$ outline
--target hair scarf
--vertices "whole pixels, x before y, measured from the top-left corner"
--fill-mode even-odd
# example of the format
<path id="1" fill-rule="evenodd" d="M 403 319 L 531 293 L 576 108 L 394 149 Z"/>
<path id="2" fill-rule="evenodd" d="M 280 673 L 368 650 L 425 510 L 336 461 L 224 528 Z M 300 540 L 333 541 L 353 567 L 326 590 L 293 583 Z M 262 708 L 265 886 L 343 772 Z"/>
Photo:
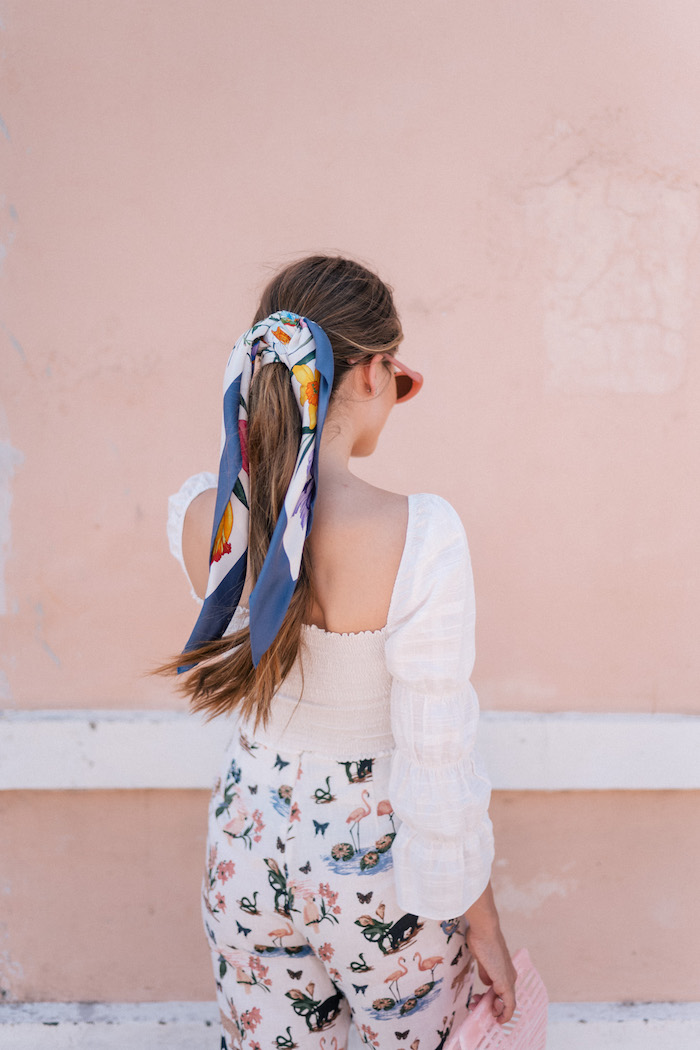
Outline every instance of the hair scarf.
<path id="1" fill-rule="evenodd" d="M 250 640 L 254 666 L 273 642 L 284 618 L 299 575 L 304 543 L 312 524 L 318 477 L 318 448 L 333 381 L 334 364 L 331 343 L 322 328 L 310 320 L 282 310 L 257 323 L 237 340 L 228 361 L 224 377 L 222 443 L 206 597 L 183 655 L 210 640 L 222 637 L 238 605 L 246 578 L 250 488 L 247 451 L 248 395 L 256 356 L 259 367 L 276 361 L 286 364 L 301 413 L 301 439 L 293 475 L 260 573 L 250 597 Z M 186 671 L 197 664 L 179 666 L 178 672 Z"/>

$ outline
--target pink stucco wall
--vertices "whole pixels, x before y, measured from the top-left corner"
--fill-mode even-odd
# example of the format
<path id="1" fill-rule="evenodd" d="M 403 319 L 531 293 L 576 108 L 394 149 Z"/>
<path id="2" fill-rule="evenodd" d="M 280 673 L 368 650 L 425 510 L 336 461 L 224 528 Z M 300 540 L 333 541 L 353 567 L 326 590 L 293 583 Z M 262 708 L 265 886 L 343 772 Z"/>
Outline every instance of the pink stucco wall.
<path id="1" fill-rule="evenodd" d="M 698 489 L 699 204 L 700 8 L 694 0 L 475 2 L 236 4 L 223 0 L 3 0 L 0 235 L 2 385 L 0 395 L 0 695 L 5 708 L 179 706 L 170 685 L 143 672 L 183 643 L 192 621 L 191 601 L 163 540 L 165 499 L 189 472 L 216 466 L 220 376 L 230 345 L 250 319 L 257 291 L 271 269 L 302 252 L 327 248 L 361 256 L 395 285 L 407 336 L 401 356 L 427 376 L 422 396 L 395 414 L 372 462 L 357 464 L 364 477 L 401 491 L 435 490 L 457 505 L 470 536 L 478 594 L 477 687 L 485 708 L 700 712 Z M 16 910 L 0 952 L 8 952 L 11 998 L 191 998 L 208 995 L 191 913 L 180 925 L 160 900 L 167 878 L 183 911 L 199 846 L 199 795 L 7 795 L 6 877 Z M 682 828 L 697 820 L 696 798 L 617 794 L 595 798 L 531 795 L 498 799 L 505 920 L 518 938 L 536 945 L 555 998 L 692 998 L 700 968 L 682 914 L 692 903 L 681 875 Z M 100 976 L 101 882 L 108 864 L 107 906 L 125 909 L 108 937 L 120 977 Z M 187 963 L 151 977 L 159 937 Z M 538 869 L 522 836 L 530 828 L 548 857 Z M 71 966 L 49 965 L 66 938 L 73 943 Z M 85 816 L 85 838 L 67 838 L 60 828 Z M 617 848 L 622 831 L 639 862 L 630 868 Z M 25 829 L 45 825 L 34 850 Z M 651 916 L 649 943 L 633 932 Z M 75 898 L 74 870 L 91 893 Z M 644 845 L 658 831 L 663 858 Z M 571 928 L 571 952 L 557 933 Z"/>
<path id="2" fill-rule="evenodd" d="M 210 962 L 199 914 L 199 890 L 203 865 L 207 796 L 202 791 L 0 793 L 0 824 L 13 849 L 0 852 L 0 884 L 5 888 L 8 929 L 0 926 L 0 958 L 3 986 L 11 999 L 142 1001 L 211 999 L 214 995 Z M 493 877 L 506 938 L 514 949 L 526 944 L 542 973 L 553 1001 L 696 1000 L 700 968 L 696 918 L 697 881 L 688 874 L 700 870 L 700 839 L 695 798 L 686 792 L 564 792 L 545 795 L 497 792 L 491 806 L 499 849 Z"/>

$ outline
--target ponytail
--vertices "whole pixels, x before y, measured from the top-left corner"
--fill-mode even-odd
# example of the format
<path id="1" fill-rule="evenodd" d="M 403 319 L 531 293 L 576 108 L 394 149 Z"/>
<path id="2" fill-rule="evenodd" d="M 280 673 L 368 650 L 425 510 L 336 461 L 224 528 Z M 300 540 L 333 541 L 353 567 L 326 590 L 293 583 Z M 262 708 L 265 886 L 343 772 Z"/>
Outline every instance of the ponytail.
<path id="1" fill-rule="evenodd" d="M 390 289 L 374 274 L 357 262 L 336 257 L 313 256 L 292 264 L 280 272 L 264 290 L 254 322 L 281 310 L 313 319 L 327 334 L 333 351 L 334 371 L 331 405 L 343 376 L 356 364 L 363 363 L 377 352 L 393 353 L 403 337 Z M 250 628 L 246 626 L 187 651 L 187 658 L 194 666 L 179 678 L 179 689 L 189 696 L 192 710 L 211 718 L 238 709 L 246 720 L 266 725 L 273 697 L 300 654 L 302 631 L 313 606 L 313 577 L 309 545 L 304 545 L 299 574 L 286 614 L 274 639 L 255 666 L 252 659 Z M 248 444 L 250 492 L 247 581 L 254 586 L 261 571 L 294 471 L 300 439 L 301 419 L 286 365 L 272 362 L 256 370 L 250 386 L 248 409 Z M 174 673 L 182 662 L 181 655 L 157 669 L 158 673 Z"/>

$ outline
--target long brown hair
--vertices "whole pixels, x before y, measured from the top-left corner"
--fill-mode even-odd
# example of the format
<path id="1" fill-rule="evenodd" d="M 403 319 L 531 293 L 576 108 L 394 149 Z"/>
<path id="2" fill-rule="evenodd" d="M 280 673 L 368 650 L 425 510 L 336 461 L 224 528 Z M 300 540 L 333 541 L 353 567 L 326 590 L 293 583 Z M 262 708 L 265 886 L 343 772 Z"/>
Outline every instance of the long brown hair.
<path id="1" fill-rule="evenodd" d="M 322 327 L 330 340 L 334 358 L 334 378 L 330 401 L 332 405 L 340 382 L 353 365 L 364 363 L 378 352 L 393 353 L 403 337 L 391 290 L 380 278 L 358 262 L 341 257 L 314 255 L 290 264 L 274 276 L 263 291 L 253 323 L 281 309 L 306 317 Z M 313 600 L 313 579 L 308 543 L 304 548 L 299 577 L 287 612 L 276 638 L 255 667 L 252 660 L 248 626 L 189 651 L 186 657 L 197 665 L 180 676 L 179 687 L 190 699 L 190 708 L 211 718 L 238 708 L 246 718 L 254 717 L 256 727 L 268 721 L 272 698 L 299 655 L 302 628 Z M 299 445 L 301 426 L 299 408 L 284 364 L 273 363 L 255 371 L 249 394 L 248 443 L 250 491 L 248 574 L 253 586 L 257 580 L 292 476 Z M 157 670 L 161 673 L 175 673 L 183 657 L 178 655 Z"/>

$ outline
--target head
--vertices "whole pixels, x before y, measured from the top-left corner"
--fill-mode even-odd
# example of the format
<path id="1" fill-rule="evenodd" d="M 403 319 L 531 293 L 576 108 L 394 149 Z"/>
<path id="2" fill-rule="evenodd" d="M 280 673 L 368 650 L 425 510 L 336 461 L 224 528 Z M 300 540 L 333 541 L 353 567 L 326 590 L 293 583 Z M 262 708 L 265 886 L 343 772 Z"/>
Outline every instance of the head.
<path id="1" fill-rule="evenodd" d="M 315 255 L 294 262 L 277 273 L 264 289 L 253 322 L 258 321 L 279 310 L 286 310 L 311 319 L 323 328 L 331 343 L 334 360 L 334 378 L 325 433 L 331 435 L 341 425 L 348 425 L 350 413 L 353 433 L 352 456 L 366 456 L 374 450 L 377 438 L 396 399 L 391 360 L 403 337 L 391 290 L 379 277 L 360 263 L 340 257 Z M 264 376 L 290 403 L 290 411 L 295 408 L 286 377 L 280 367 L 278 377 Z"/>
<path id="2" fill-rule="evenodd" d="M 334 361 L 334 376 L 323 439 L 338 429 L 351 436 L 351 455 L 367 455 L 374 449 L 380 432 L 398 395 L 392 360 L 403 335 L 390 288 L 376 275 L 356 261 L 316 254 L 293 263 L 278 272 L 264 289 L 252 324 L 282 310 L 308 318 L 322 328 L 330 340 Z M 190 696 L 194 709 L 213 716 L 240 706 L 244 715 L 265 723 L 272 698 L 282 678 L 290 671 L 299 651 L 302 627 L 312 601 L 313 589 L 310 560 L 305 547 L 299 576 L 286 616 L 274 641 L 255 667 L 252 660 L 248 627 L 188 652 L 197 665 L 181 678 L 181 686 Z M 301 434 L 299 406 L 285 364 L 269 363 L 255 368 L 249 392 L 247 436 L 250 486 L 248 564 L 248 579 L 252 587 L 260 574 L 295 466 Z"/>
<path id="3" fill-rule="evenodd" d="M 286 310 L 311 319 L 321 326 L 328 336 L 333 349 L 335 369 L 334 386 L 331 401 L 347 373 L 357 364 L 367 363 L 375 354 L 394 354 L 403 337 L 402 329 L 394 303 L 391 289 L 375 274 L 358 262 L 335 256 L 314 255 L 291 263 L 276 274 L 264 289 L 254 319 L 254 323 L 279 310 Z"/>

